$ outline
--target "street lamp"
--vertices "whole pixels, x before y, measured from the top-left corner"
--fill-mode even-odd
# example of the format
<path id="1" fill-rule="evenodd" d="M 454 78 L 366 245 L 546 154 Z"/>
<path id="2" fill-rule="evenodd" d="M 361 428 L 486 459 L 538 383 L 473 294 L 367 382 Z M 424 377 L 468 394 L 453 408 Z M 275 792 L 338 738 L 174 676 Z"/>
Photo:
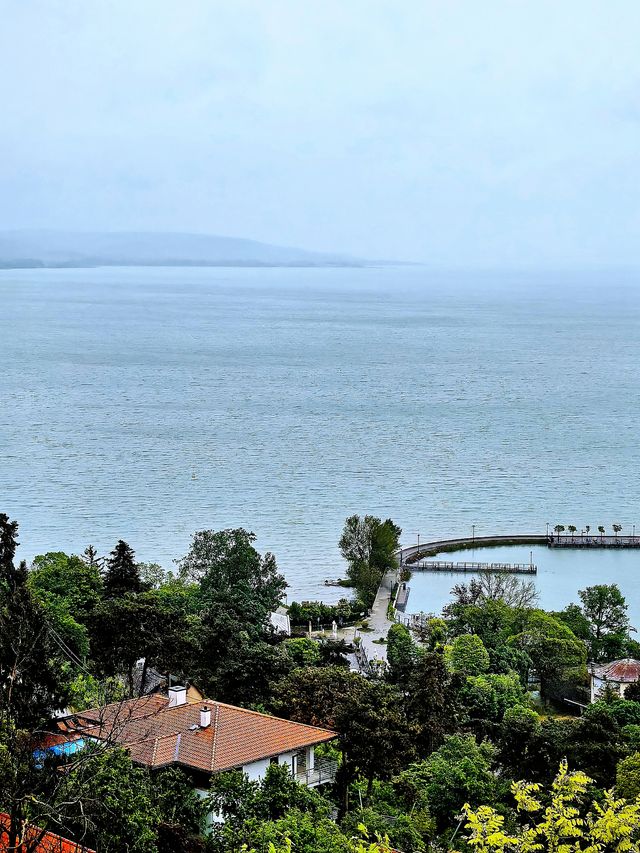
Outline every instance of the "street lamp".
<path id="1" fill-rule="evenodd" d="M 633 542 L 635 545 L 635 524 L 632 525 L 633 529 Z"/>
<path id="2" fill-rule="evenodd" d="M 475 545 L 475 529 L 476 525 L 474 524 L 472 524 L 472 549 Z"/>

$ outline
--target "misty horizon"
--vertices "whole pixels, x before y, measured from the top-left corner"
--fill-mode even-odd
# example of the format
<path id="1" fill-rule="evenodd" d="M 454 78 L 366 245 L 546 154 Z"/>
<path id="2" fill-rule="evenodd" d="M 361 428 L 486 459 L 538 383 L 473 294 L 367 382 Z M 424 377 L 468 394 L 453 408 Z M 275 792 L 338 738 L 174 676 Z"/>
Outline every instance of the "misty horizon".
<path id="1" fill-rule="evenodd" d="M 0 230 L 60 229 L 74 232 L 175 233 L 216 235 L 351 257 L 470 268 L 636 267 L 640 262 L 640 225 L 637 80 L 640 69 L 636 46 L 640 7 L 626 0 L 613 8 L 603 3 L 461 4 L 323 4 L 321 9 L 292 2 L 223 4 L 189 0 L 178 9 L 167 2 L 129 4 L 118 0 L 105 9 L 72 1 L 62 6 L 26 2 L 5 12 L 0 42 L 7 69 L 1 83 L 5 114 L 0 181 Z"/>

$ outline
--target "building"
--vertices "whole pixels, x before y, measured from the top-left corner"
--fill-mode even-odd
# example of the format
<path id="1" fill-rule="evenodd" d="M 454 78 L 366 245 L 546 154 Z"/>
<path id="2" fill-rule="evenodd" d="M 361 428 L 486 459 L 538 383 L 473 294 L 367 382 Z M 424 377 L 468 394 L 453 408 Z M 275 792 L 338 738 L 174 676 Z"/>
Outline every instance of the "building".
<path id="1" fill-rule="evenodd" d="M 0 851 L 9 851 L 17 853 L 28 850 L 32 853 L 95 853 L 95 851 L 50 832 L 45 831 L 35 826 L 29 826 L 26 830 L 23 844 L 17 847 L 10 845 L 9 828 L 10 819 L 8 814 L 0 813 Z"/>
<path id="2" fill-rule="evenodd" d="M 627 658 L 599 665 L 595 664 L 590 664 L 590 702 L 596 701 L 599 695 L 607 686 L 619 693 L 622 698 L 629 684 L 640 681 L 640 661 L 631 658 Z"/>
<path id="3" fill-rule="evenodd" d="M 261 780 L 270 764 L 285 765 L 297 781 L 311 787 L 334 781 L 336 762 L 316 759 L 314 747 L 335 739 L 335 732 L 282 719 L 215 701 L 190 701 L 185 687 L 170 687 L 167 696 L 153 694 L 64 717 L 55 721 L 55 743 L 49 742 L 45 747 L 66 755 L 92 741 L 116 743 L 126 748 L 135 763 L 154 769 L 172 766 L 181 768 L 190 775 L 196 788 L 204 795 L 213 774 L 230 769 L 242 770 L 250 780 Z"/>

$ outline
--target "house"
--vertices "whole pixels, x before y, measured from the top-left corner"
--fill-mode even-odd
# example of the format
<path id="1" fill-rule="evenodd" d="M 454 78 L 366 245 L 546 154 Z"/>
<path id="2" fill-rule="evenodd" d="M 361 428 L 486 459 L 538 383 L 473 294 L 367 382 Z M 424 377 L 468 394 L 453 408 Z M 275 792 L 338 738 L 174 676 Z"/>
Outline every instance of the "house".
<path id="1" fill-rule="evenodd" d="M 32 853 L 95 853 L 95 851 L 84 846 L 68 840 L 52 832 L 45 831 L 35 826 L 30 826 L 26 829 L 23 843 L 17 846 L 10 845 L 9 830 L 10 819 L 8 814 L 0 812 L 0 851 L 12 851 L 12 853 L 21 853 L 27 849 Z"/>
<path id="2" fill-rule="evenodd" d="M 640 680 L 640 661 L 631 658 L 627 658 L 599 665 L 595 664 L 590 664 L 590 702 L 596 701 L 599 695 L 607 686 L 618 692 L 622 698 L 629 684 L 634 683 Z"/>
<path id="3" fill-rule="evenodd" d="M 168 689 L 168 697 L 152 694 L 71 715 L 55 721 L 56 736 L 64 741 L 64 748 L 57 739 L 55 747 L 65 752 L 74 751 L 74 744 L 94 741 L 116 743 L 126 748 L 135 763 L 150 768 L 179 767 L 189 774 L 195 787 L 204 795 L 208 789 L 212 774 L 231 769 L 240 769 L 252 780 L 261 780 L 270 764 L 285 765 L 297 781 L 310 787 L 334 781 L 336 762 L 316 759 L 314 747 L 335 739 L 335 732 L 274 717 L 261 713 L 210 700 L 189 702 L 186 687 L 178 686 Z"/>

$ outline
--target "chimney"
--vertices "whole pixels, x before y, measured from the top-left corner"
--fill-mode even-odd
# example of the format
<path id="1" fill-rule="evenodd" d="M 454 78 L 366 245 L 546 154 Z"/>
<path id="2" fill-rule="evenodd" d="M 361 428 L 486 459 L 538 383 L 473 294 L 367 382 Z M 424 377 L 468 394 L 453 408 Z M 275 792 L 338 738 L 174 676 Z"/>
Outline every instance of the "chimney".
<path id="1" fill-rule="evenodd" d="M 187 692 L 186 687 L 176 685 L 168 689 L 168 695 L 169 699 L 168 706 L 169 708 L 184 705 L 187 703 Z"/>
<path id="2" fill-rule="evenodd" d="M 211 710 L 207 706 L 203 706 L 200 710 L 200 728 L 209 728 L 211 721 Z"/>

